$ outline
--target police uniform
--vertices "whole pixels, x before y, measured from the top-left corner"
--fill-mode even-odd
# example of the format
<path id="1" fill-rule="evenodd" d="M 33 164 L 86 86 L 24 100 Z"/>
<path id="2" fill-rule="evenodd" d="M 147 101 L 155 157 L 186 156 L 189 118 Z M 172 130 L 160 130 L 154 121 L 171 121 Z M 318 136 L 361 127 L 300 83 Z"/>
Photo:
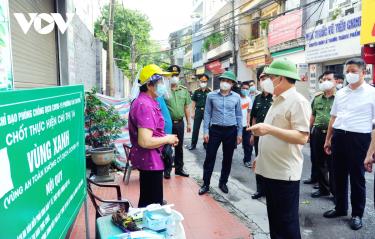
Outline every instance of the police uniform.
<path id="1" fill-rule="evenodd" d="M 318 176 L 319 190 L 311 195 L 317 197 L 325 195 L 329 195 L 330 191 L 334 188 L 332 184 L 333 183 L 333 179 L 331 156 L 326 154 L 324 151 L 324 146 L 328 127 L 331 115 L 330 114 L 334 99 L 334 96 L 329 97 L 327 98 L 324 94 L 320 94 L 313 99 L 312 106 L 312 114 L 315 119 L 313 124 L 314 128 L 312 134 L 312 141 L 311 146 L 312 150 L 318 170 Z"/>
<path id="2" fill-rule="evenodd" d="M 314 136 L 313 131 L 314 133 L 314 128 L 313 125 L 310 134 L 310 151 L 311 169 L 311 175 L 309 179 L 303 181 L 305 185 L 306 184 L 314 184 L 318 182 L 318 177 L 319 171 L 315 154 L 315 151 L 314 151 L 312 146 L 314 145 Z M 325 93 L 321 91 L 314 93 L 313 102 L 315 98 L 324 94 Z"/>
<path id="3" fill-rule="evenodd" d="M 195 112 L 193 128 L 192 136 L 192 140 L 190 149 L 194 149 L 196 146 L 198 139 L 200 127 L 204 116 L 204 111 L 207 95 L 207 94 L 211 92 L 211 89 L 207 88 L 199 88 L 194 91 L 192 98 L 192 100 L 196 103 L 195 108 Z"/>
<path id="4" fill-rule="evenodd" d="M 183 152 L 184 131 L 184 127 L 185 107 L 191 104 L 191 99 L 190 94 L 185 86 L 179 85 L 176 88 L 171 90 L 171 95 L 166 101 L 169 110 L 171 115 L 173 127 L 172 125 L 172 134 L 176 134 L 179 140 L 178 144 L 175 148 L 174 165 L 175 163 L 175 174 L 182 176 L 190 176 L 184 171 Z M 173 65 L 169 67 L 167 71 L 171 72 L 175 75 L 178 75 L 180 73 L 180 69 L 177 65 Z M 172 168 L 165 168 L 165 175 L 169 175 Z"/>

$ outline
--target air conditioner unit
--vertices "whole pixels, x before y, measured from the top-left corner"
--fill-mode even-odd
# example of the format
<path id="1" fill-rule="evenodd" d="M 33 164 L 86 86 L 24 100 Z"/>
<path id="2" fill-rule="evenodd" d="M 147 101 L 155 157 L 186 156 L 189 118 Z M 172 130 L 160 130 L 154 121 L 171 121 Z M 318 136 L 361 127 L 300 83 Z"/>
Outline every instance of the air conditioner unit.
<path id="1" fill-rule="evenodd" d="M 354 12 L 354 7 L 352 7 L 345 10 L 345 16 L 351 14 L 355 13 Z"/>

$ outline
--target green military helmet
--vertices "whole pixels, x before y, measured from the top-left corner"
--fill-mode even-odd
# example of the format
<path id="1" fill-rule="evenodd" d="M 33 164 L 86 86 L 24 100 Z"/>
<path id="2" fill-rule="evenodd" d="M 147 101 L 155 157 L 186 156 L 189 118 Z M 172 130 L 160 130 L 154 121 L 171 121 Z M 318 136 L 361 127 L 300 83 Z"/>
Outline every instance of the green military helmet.
<path id="1" fill-rule="evenodd" d="M 234 72 L 230 71 L 226 71 L 218 77 L 220 78 L 218 79 L 227 79 L 231 80 L 235 83 L 237 83 L 237 80 L 235 75 Z"/>
<path id="2" fill-rule="evenodd" d="M 286 58 L 281 58 L 283 59 L 278 59 L 272 62 L 271 65 L 264 70 L 264 73 L 272 75 L 282 76 L 286 77 L 300 81 L 301 80 L 297 72 L 297 69 L 295 64 L 291 61 Z"/>

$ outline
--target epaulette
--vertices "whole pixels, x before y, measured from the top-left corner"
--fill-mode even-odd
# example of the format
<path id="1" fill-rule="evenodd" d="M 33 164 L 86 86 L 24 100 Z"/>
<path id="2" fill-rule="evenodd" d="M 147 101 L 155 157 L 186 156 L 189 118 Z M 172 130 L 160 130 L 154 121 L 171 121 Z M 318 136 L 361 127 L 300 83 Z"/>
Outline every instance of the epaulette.
<path id="1" fill-rule="evenodd" d="M 314 97 L 320 96 L 321 95 L 325 93 L 321 91 L 318 92 L 317 91 L 314 95 Z"/>

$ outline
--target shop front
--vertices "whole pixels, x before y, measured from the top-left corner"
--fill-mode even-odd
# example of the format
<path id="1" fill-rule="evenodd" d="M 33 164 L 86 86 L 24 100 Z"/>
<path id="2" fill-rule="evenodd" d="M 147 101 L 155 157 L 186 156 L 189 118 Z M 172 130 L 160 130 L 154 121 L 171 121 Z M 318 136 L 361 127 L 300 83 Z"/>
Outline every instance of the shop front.
<path id="1" fill-rule="evenodd" d="M 305 34 L 306 44 L 305 52 L 306 62 L 309 64 L 310 90 L 311 95 L 315 93 L 317 86 L 317 77 L 327 70 L 333 71 L 336 73 L 343 74 L 345 61 L 353 57 L 361 57 L 360 33 L 361 23 L 361 12 L 356 12 L 333 21 L 329 21 L 323 24 L 307 29 Z M 366 80 L 372 79 L 372 66 L 369 70 L 369 75 L 366 76 Z"/>

